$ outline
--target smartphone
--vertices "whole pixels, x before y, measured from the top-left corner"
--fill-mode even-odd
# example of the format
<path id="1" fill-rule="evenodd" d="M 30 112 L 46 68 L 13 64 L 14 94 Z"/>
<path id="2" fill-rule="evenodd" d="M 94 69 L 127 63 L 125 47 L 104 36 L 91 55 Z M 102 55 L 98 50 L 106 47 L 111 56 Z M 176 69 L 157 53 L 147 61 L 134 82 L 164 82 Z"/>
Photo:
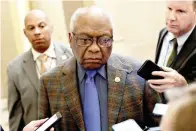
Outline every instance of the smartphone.
<path id="1" fill-rule="evenodd" d="M 159 76 L 153 76 L 152 73 L 154 71 L 165 71 L 163 69 L 150 60 L 146 60 L 142 65 L 140 68 L 137 72 L 137 74 L 146 80 L 153 79 L 163 79 L 163 77 Z"/>
<path id="2" fill-rule="evenodd" d="M 51 127 L 52 129 L 52 125 L 53 127 L 55 123 L 59 121 L 62 117 L 61 113 L 59 112 L 58 112 L 55 114 L 43 123 L 40 127 L 35 130 L 38 131 L 45 131 L 50 129 Z"/>
<path id="3" fill-rule="evenodd" d="M 153 111 L 153 115 L 158 116 L 163 116 L 166 112 L 168 108 L 168 105 L 167 104 L 157 103 L 156 103 L 154 108 Z"/>

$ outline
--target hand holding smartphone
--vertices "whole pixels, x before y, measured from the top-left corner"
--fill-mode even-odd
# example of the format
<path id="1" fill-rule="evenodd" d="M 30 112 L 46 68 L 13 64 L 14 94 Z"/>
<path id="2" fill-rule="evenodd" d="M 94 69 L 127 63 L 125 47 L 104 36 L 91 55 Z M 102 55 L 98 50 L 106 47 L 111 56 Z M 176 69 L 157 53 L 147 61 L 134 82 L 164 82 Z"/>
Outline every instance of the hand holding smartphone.
<path id="1" fill-rule="evenodd" d="M 62 114 L 61 116 L 60 112 L 58 112 L 55 114 L 43 123 L 40 127 L 35 130 L 38 131 L 44 131 L 48 130 L 57 122 L 62 118 Z"/>
<path id="2" fill-rule="evenodd" d="M 150 60 L 146 60 L 142 65 L 138 71 L 137 70 L 137 74 L 146 80 L 153 79 L 163 79 L 163 77 L 159 76 L 153 76 L 152 73 L 154 71 L 165 71 L 163 69 L 154 63 Z"/>

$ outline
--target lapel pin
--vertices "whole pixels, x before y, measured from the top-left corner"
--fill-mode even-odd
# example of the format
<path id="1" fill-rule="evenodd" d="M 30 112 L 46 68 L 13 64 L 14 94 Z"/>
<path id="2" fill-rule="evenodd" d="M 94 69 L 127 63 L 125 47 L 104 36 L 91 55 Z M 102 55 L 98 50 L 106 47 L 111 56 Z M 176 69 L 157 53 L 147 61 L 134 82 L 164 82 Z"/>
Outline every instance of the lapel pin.
<path id="1" fill-rule="evenodd" d="M 120 78 L 119 77 L 115 77 L 115 82 L 120 82 Z"/>
<path id="2" fill-rule="evenodd" d="M 64 55 L 61 57 L 63 61 L 64 60 L 68 58 L 66 57 L 68 56 Z"/>

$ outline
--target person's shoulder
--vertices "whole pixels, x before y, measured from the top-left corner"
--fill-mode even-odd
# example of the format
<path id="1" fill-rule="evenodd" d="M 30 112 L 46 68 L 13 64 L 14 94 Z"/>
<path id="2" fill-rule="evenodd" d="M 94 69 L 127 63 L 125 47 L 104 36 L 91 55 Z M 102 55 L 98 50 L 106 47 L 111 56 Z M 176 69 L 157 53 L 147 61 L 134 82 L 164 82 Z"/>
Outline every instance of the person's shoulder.
<path id="1" fill-rule="evenodd" d="M 72 56 L 72 53 L 70 52 L 72 52 L 70 47 L 69 46 L 68 42 L 67 44 L 60 42 L 53 42 L 55 47 L 61 50 L 67 54 L 68 56 Z"/>
<path id="2" fill-rule="evenodd" d="M 66 48 L 66 44 L 65 44 L 62 42 L 54 42 L 52 43 L 56 46 L 58 46 L 62 48 Z"/>
<path id="3" fill-rule="evenodd" d="M 162 34 L 167 31 L 167 28 L 165 27 L 160 30 L 160 34 Z"/>
<path id="4" fill-rule="evenodd" d="M 62 70 L 64 66 L 65 65 L 62 64 L 58 65 L 50 70 L 51 71 L 48 71 L 44 73 L 43 72 L 42 78 L 55 78 L 56 76 L 56 78 L 61 75 L 62 71 Z"/>
<path id="5" fill-rule="evenodd" d="M 30 50 L 28 51 L 23 53 L 19 55 L 14 58 L 8 63 L 8 67 L 12 67 L 13 68 L 17 66 L 21 66 L 21 65 L 24 61 L 24 60 L 29 58 L 27 57 L 31 57 L 32 54 L 31 54 Z"/>
<path id="6" fill-rule="evenodd" d="M 126 80 L 127 84 L 133 84 L 133 82 L 136 87 L 136 84 L 138 88 L 136 89 L 143 89 L 145 82 L 145 80 L 139 76 L 137 74 L 138 69 L 141 67 L 141 62 L 129 56 L 122 56 L 114 54 L 111 57 L 111 58 L 113 62 L 112 61 L 113 67 L 114 67 L 119 70 L 122 70 L 127 73 L 127 75 Z"/>
<path id="7" fill-rule="evenodd" d="M 66 67 L 66 71 L 72 69 L 70 68 L 74 68 L 72 66 L 74 61 L 74 57 L 70 57 L 67 59 L 62 63 L 51 69 L 50 71 L 46 72 L 42 75 L 42 79 L 54 79 L 52 78 L 56 79 L 62 77 L 63 73 Z"/>
<path id="8" fill-rule="evenodd" d="M 123 56 L 116 54 L 112 54 L 110 58 L 110 62 L 115 66 L 116 64 L 118 68 L 119 67 L 126 70 L 130 71 L 132 70 L 136 71 L 137 70 L 141 67 L 141 63 L 137 60 L 129 56 Z"/>
<path id="9" fill-rule="evenodd" d="M 64 50 L 69 50 L 70 51 L 71 50 L 68 43 L 64 44 L 66 43 L 60 42 L 53 42 L 55 46 L 57 46 Z"/>

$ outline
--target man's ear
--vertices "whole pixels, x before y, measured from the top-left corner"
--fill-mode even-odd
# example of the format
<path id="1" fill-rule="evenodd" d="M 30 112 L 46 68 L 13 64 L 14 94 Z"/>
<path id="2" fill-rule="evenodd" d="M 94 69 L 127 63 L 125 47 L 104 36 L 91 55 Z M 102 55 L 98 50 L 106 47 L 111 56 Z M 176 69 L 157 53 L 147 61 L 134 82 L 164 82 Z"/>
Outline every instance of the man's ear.
<path id="1" fill-rule="evenodd" d="M 72 34 L 70 33 L 68 33 L 69 41 L 70 46 L 72 49 Z"/>
<path id="2" fill-rule="evenodd" d="M 25 35 L 26 36 L 27 36 L 26 33 L 26 31 L 24 27 L 23 31 Z"/>

